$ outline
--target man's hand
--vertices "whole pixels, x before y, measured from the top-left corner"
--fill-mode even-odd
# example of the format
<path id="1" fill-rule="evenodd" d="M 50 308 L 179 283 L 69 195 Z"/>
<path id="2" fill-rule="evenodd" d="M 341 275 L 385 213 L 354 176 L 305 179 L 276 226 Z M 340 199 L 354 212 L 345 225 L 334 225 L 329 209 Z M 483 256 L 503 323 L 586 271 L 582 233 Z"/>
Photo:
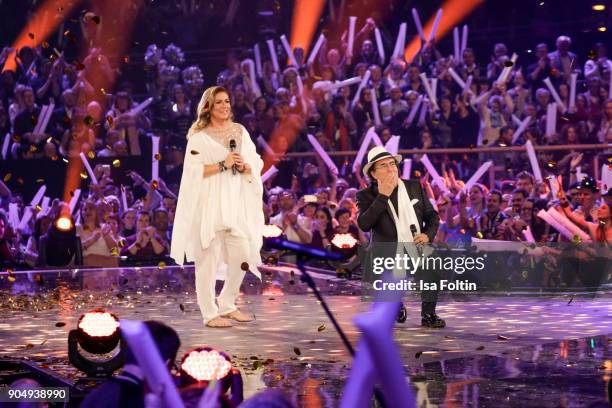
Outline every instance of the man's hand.
<path id="1" fill-rule="evenodd" d="M 423 233 L 420 233 L 414 237 L 414 243 L 417 244 L 424 244 L 429 242 L 429 239 L 427 235 Z"/>
<path id="2" fill-rule="evenodd" d="M 398 179 L 397 174 L 393 173 L 388 175 L 387 175 L 378 180 L 379 182 L 378 190 L 381 195 L 390 196 L 395 188 L 396 188 L 398 183 Z"/>

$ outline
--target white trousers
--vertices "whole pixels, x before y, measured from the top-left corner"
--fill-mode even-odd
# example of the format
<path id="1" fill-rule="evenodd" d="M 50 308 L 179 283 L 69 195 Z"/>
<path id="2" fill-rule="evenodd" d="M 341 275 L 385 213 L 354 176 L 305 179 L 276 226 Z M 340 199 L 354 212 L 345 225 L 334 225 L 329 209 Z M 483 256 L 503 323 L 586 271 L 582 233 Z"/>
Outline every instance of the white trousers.
<path id="1" fill-rule="evenodd" d="M 239 293 L 241 284 L 246 273 L 241 268 L 241 264 L 248 261 L 249 247 L 247 239 L 232 235 L 227 231 L 219 231 L 211 242 L 209 247 L 201 252 L 195 259 L 195 284 L 198 304 L 201 311 L 204 323 L 218 316 L 227 314 L 237 310 L 235 301 Z M 219 266 L 223 259 L 227 260 L 228 265 L 226 277 L 223 288 L 215 304 L 215 294 L 216 277 Z"/>

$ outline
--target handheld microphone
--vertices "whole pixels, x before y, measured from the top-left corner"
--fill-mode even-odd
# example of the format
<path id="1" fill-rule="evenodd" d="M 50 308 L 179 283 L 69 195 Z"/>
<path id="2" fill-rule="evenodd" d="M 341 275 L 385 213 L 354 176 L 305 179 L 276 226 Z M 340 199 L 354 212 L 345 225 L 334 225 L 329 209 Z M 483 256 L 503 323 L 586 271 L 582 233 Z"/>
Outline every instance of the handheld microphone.
<path id="1" fill-rule="evenodd" d="M 236 149 L 236 141 L 233 139 L 232 138 L 229 142 L 229 147 L 232 152 Z M 232 167 L 232 174 L 235 175 L 236 173 L 236 165 L 235 163 Z"/>
<path id="2" fill-rule="evenodd" d="M 417 235 L 417 231 L 415 223 L 410 225 L 410 230 L 413 237 L 413 240 L 416 235 Z M 422 255 L 422 251 L 420 245 L 416 244 L 417 251 L 420 257 Z"/>

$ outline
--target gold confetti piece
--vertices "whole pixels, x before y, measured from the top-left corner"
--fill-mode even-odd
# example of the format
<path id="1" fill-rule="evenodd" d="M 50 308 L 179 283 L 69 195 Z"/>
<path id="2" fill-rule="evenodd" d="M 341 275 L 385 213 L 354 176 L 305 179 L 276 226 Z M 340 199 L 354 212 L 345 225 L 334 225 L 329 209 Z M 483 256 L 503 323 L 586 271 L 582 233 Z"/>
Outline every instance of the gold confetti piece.
<path id="1" fill-rule="evenodd" d="M 119 247 L 121 247 L 121 248 L 125 247 L 126 243 L 124 239 L 120 239 L 118 243 Z"/>
<path id="2" fill-rule="evenodd" d="M 112 163 L 113 167 L 117 168 L 121 166 L 121 163 L 119 159 L 114 159 Z"/>
<path id="3" fill-rule="evenodd" d="M 42 211 L 42 207 L 40 205 L 36 205 L 35 208 L 38 212 Z"/>
<path id="4" fill-rule="evenodd" d="M 32 152 L 32 153 L 37 151 L 38 149 L 36 145 L 30 145 L 30 149 L 29 147 L 30 152 Z"/>
<path id="5" fill-rule="evenodd" d="M 154 156 L 154 159 L 157 161 L 161 160 L 161 155 L 160 153 L 156 153 Z"/>
<path id="6" fill-rule="evenodd" d="M 83 179 L 87 179 L 88 177 L 88 176 L 85 172 L 81 172 L 80 175 L 81 178 Z"/>
<path id="7" fill-rule="evenodd" d="M 581 237 L 580 236 L 576 234 L 577 235 L 573 235 L 572 239 L 572 243 L 576 244 L 580 244 L 582 241 Z"/>
<path id="8" fill-rule="evenodd" d="M 159 270 L 160 269 L 162 269 L 166 268 L 166 263 L 162 261 L 160 261 L 158 265 Z"/>
<path id="9" fill-rule="evenodd" d="M 94 159 L 95 157 L 96 156 L 94 151 L 91 151 L 87 152 L 87 157 L 90 159 Z"/>
<path id="10" fill-rule="evenodd" d="M 69 160 L 67 158 L 63 157 L 62 160 L 67 163 L 69 163 Z"/>
<path id="11" fill-rule="evenodd" d="M 528 277 L 528 271 L 523 271 L 521 274 L 521 275 L 523 279 L 527 279 Z"/>
<path id="12" fill-rule="evenodd" d="M 8 277 L 8 281 L 12 283 L 16 281 L 16 278 L 14 276 L 10 275 Z"/>
<path id="13" fill-rule="evenodd" d="M 12 139 L 13 139 L 14 142 L 20 142 L 21 140 L 21 136 L 19 135 L 13 135 Z"/>
<path id="14" fill-rule="evenodd" d="M 293 347 L 295 348 L 293 350 L 295 354 L 299 356 L 301 355 L 301 350 L 297 347 Z"/>
<path id="15" fill-rule="evenodd" d="M 3 181 L 6 182 L 10 181 L 11 177 L 12 177 L 12 173 L 8 173 L 3 177 Z"/>
<path id="16" fill-rule="evenodd" d="M 116 247 L 112 247 L 114 248 L 111 248 L 110 252 L 112 256 L 119 256 L 119 249 Z"/>
<path id="17" fill-rule="evenodd" d="M 547 166 L 550 168 L 555 168 L 557 166 L 557 162 L 553 160 L 551 160 L 547 162 Z"/>
<path id="18" fill-rule="evenodd" d="M 421 177 L 421 172 L 419 170 L 415 170 L 414 173 L 415 177 Z"/>
<path id="19" fill-rule="evenodd" d="M 325 330 L 326 328 L 327 327 L 323 324 L 319 326 L 317 330 L 319 331 L 317 332 L 321 332 Z"/>
<path id="20" fill-rule="evenodd" d="M 255 360 L 252 365 L 252 369 L 255 370 L 257 370 L 262 367 L 263 363 L 262 364 L 261 360 Z"/>
<path id="21" fill-rule="evenodd" d="M 476 234 L 479 239 L 483 239 L 483 235 L 481 231 L 478 231 L 477 234 Z"/>
<path id="22" fill-rule="evenodd" d="M 43 183 L 46 181 L 42 178 L 40 178 L 36 180 L 36 183 Z"/>
<path id="23" fill-rule="evenodd" d="M 154 180 L 152 183 L 152 188 L 156 190 L 159 188 L 159 184 L 157 180 Z"/>
<path id="24" fill-rule="evenodd" d="M 49 48 L 50 45 L 49 44 L 47 41 L 43 41 L 41 44 L 42 48 L 45 49 Z"/>

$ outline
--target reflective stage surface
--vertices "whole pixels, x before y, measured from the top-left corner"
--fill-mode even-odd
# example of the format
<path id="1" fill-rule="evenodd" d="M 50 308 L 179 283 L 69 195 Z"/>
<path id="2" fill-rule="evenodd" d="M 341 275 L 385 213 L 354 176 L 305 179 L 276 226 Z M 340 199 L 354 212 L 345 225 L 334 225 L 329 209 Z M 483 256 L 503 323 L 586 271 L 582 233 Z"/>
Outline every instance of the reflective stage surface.
<path id="1" fill-rule="evenodd" d="M 84 311 L 103 306 L 123 319 L 160 320 L 172 326 L 180 334 L 182 345 L 179 355 L 196 346 L 212 345 L 226 351 L 243 373 L 246 397 L 265 387 L 282 387 L 301 405 L 320 402 L 320 406 L 337 406 L 350 367 L 351 359 L 314 296 L 290 268 L 268 268 L 261 283 L 251 276 L 245 282 L 240 300 L 240 309 L 255 313 L 256 321 L 224 329 L 204 328 L 195 299 L 192 269 L 161 267 L 102 271 L 16 272 L 1 277 L 0 356 L 34 361 L 72 381 L 81 375 L 66 363 L 67 334 Z M 438 312 L 447 322 L 446 329 L 425 329 L 420 327 L 418 297 L 407 297 L 408 319 L 406 323 L 396 325 L 395 336 L 420 407 L 579 407 L 606 400 L 606 389 L 612 375 L 612 303 L 612 296 L 604 291 L 597 294 L 530 294 L 506 296 L 446 297 L 439 303 Z M 316 272 L 315 279 L 352 343 L 357 345 L 358 333 L 352 323 L 354 315 L 368 310 L 371 304 L 361 299 L 359 282 L 343 280 Z"/>

